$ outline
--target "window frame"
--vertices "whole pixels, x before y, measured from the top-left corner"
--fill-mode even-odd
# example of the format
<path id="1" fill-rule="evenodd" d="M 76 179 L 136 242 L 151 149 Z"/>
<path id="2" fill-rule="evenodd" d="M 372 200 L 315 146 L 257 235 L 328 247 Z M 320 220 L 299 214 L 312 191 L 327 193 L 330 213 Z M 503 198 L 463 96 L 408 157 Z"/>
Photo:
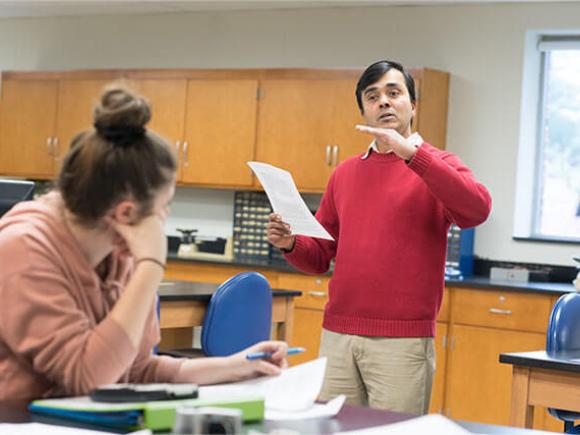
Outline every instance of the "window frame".
<path id="1" fill-rule="evenodd" d="M 540 195 L 542 191 L 544 150 L 542 132 L 544 124 L 544 118 L 545 108 L 543 103 L 547 85 L 547 71 L 548 65 L 546 52 L 551 48 L 573 46 L 580 49 L 580 29 L 565 31 L 541 30 L 527 31 L 525 39 L 520 123 L 519 146 L 518 150 L 514 218 L 513 239 L 523 241 L 546 242 L 564 244 L 580 244 L 580 237 L 552 236 L 540 234 L 538 230 L 540 218 Z M 525 128 L 530 125 L 536 125 L 533 129 Z"/>

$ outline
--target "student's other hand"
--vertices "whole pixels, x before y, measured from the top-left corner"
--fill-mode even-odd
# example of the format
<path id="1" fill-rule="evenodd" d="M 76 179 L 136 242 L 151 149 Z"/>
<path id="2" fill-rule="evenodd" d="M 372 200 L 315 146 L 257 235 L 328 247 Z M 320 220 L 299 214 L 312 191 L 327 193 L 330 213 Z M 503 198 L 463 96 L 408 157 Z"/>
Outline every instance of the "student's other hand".
<path id="1" fill-rule="evenodd" d="M 399 157 L 407 161 L 411 160 L 418 149 L 399 133 L 393 129 L 378 128 L 362 125 L 357 125 L 356 130 L 373 135 L 375 138 L 379 151 L 384 153 L 391 150 Z"/>
<path id="2" fill-rule="evenodd" d="M 167 239 L 164 232 L 162 216 L 156 215 L 150 215 L 133 224 L 125 224 L 118 222 L 113 219 L 108 220 L 109 223 L 126 244 L 128 249 L 137 260 L 144 258 L 153 258 L 162 263 L 165 263 L 167 252 Z"/>
<path id="3" fill-rule="evenodd" d="M 287 368 L 287 362 L 286 357 L 288 348 L 287 343 L 280 341 L 263 341 L 247 348 L 240 352 L 231 356 L 232 369 L 237 376 L 235 377 L 240 380 L 252 378 L 260 376 L 275 376 L 280 374 L 282 369 Z M 267 352 L 272 354 L 271 358 L 254 360 L 250 361 L 245 357 L 250 353 L 255 352 Z"/>
<path id="4" fill-rule="evenodd" d="M 269 242 L 274 246 L 280 249 L 290 251 L 293 249 L 295 241 L 295 236 L 291 234 L 291 229 L 289 225 L 281 220 L 283 219 L 279 214 L 273 213 L 269 215 L 269 222 L 267 226 L 267 237 Z"/>

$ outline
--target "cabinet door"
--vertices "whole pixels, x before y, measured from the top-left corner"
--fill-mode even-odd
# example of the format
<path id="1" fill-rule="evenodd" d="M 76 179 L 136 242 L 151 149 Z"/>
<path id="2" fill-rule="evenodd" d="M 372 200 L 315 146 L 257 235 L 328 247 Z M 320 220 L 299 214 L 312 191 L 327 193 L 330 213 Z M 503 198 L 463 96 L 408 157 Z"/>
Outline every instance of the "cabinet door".
<path id="1" fill-rule="evenodd" d="M 320 336 L 322 328 L 323 312 L 325 304 L 328 300 L 328 283 L 330 278 L 327 276 L 306 276 L 301 274 L 291 273 L 280 273 L 278 277 L 278 287 L 284 289 L 302 291 L 302 296 L 295 298 L 293 339 L 292 346 L 305 347 L 306 351 L 302 354 L 289 358 L 289 362 L 294 365 L 317 358 L 319 354 L 320 340 Z"/>
<path id="2" fill-rule="evenodd" d="M 5 175 L 12 175 L 39 178 L 52 178 L 54 173 L 54 148 L 52 141 L 54 135 L 57 101 L 58 82 L 53 80 L 5 80 L 2 85 L 2 109 L 0 121 L 0 174 Z"/>
<path id="3" fill-rule="evenodd" d="M 521 352 L 542 349 L 545 343 L 545 334 L 512 331 L 482 327 L 453 325 L 451 329 L 445 400 L 446 413 L 450 418 L 491 424 L 508 425 L 511 398 L 512 366 L 499 363 L 499 354 L 503 352 Z M 536 420 L 542 416 L 538 415 Z"/>
<path id="4" fill-rule="evenodd" d="M 444 385 L 446 370 L 446 359 L 447 343 L 448 325 L 447 323 L 437 322 L 436 325 L 435 346 L 436 362 L 436 370 L 433 385 L 429 412 L 434 413 L 443 413 Z"/>
<path id="5" fill-rule="evenodd" d="M 417 102 L 416 114 L 413 125 L 413 131 L 418 131 L 425 141 L 441 149 L 445 149 L 446 142 L 447 128 L 448 97 L 449 91 L 449 74 L 445 72 L 428 69 L 419 69 L 412 71 L 415 82 Z"/>
<path id="6" fill-rule="evenodd" d="M 307 350 L 303 353 L 290 357 L 288 360 L 291 365 L 297 365 L 310 360 L 318 358 L 319 353 L 320 341 L 320 337 L 322 329 L 323 311 L 314 309 L 296 307 L 294 311 L 294 324 L 292 346 L 304 347 Z"/>
<path id="7" fill-rule="evenodd" d="M 355 92 L 357 80 L 336 80 L 334 83 L 334 99 L 332 121 L 333 121 L 332 132 L 332 163 L 334 167 L 340 162 L 350 157 L 364 153 L 368 148 L 374 137 L 368 134 L 359 132 L 354 128 L 358 124 L 366 124 L 357 105 Z"/>
<path id="8" fill-rule="evenodd" d="M 260 87 L 261 96 L 256 151 L 256 160 L 274 165 L 290 171 L 296 184 L 301 190 L 324 191 L 331 170 L 332 130 L 332 118 L 335 86 L 332 80 L 281 80 L 269 79 L 261 82 Z"/>
<path id="9" fill-rule="evenodd" d="M 105 87 L 110 82 L 107 80 L 60 80 L 59 86 L 56 135 L 57 139 L 56 149 L 57 167 L 59 167 L 70 146 L 72 139 L 79 133 L 93 128 L 93 112 Z"/>
<path id="10" fill-rule="evenodd" d="M 175 151 L 178 162 L 178 171 L 177 180 L 181 181 L 182 177 L 181 170 L 181 163 L 183 159 L 183 143 L 185 127 L 185 116 L 186 102 L 187 80 L 138 79 L 130 81 L 128 85 L 138 93 L 146 97 L 150 103 L 152 111 L 152 118 L 147 127 L 155 132 L 168 141 L 169 144 L 175 147 Z"/>
<path id="11" fill-rule="evenodd" d="M 245 162 L 253 160 L 255 139 L 258 84 L 256 80 L 190 80 L 188 84 L 185 134 L 185 141 L 187 150 L 183 165 L 183 182 L 212 185 L 235 186 L 251 186 L 253 180 L 251 171 Z"/>
<path id="12" fill-rule="evenodd" d="M 167 267 L 164 276 L 164 280 L 169 281 L 181 281 L 204 282 L 208 283 L 221 284 L 235 275 L 249 270 L 258 272 L 266 277 L 272 288 L 280 288 L 278 285 L 278 276 L 277 272 L 267 268 L 247 267 L 228 265 L 219 265 L 207 263 L 207 264 L 190 261 L 168 260 Z"/>

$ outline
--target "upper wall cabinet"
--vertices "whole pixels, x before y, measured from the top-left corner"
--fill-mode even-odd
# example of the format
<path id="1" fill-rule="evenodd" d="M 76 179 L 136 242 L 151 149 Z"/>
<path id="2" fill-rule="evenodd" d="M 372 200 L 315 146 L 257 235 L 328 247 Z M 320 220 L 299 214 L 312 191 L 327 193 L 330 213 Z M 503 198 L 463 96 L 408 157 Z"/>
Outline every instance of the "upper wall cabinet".
<path id="1" fill-rule="evenodd" d="M 304 78 L 295 78 L 290 73 L 281 78 L 265 78 L 260 85 L 260 105 L 256 151 L 256 159 L 281 167 L 291 172 L 300 191 L 324 191 L 330 172 L 342 161 L 365 151 L 372 140 L 371 136 L 355 131 L 355 125 L 364 122 L 357 106 L 355 92 L 357 79 L 360 72 L 346 71 L 331 72 L 325 70 L 320 72 L 322 79 L 313 78 L 311 72 Z M 416 80 L 417 108 L 412 130 L 418 131 L 426 141 L 440 148 L 445 147 L 449 74 L 427 69 L 418 69 L 411 72 Z"/>
<path id="2" fill-rule="evenodd" d="M 225 185 L 251 187 L 253 179 L 246 162 L 253 160 L 255 139 L 258 80 L 234 80 L 189 80 L 188 85 L 186 115 L 185 148 L 183 154 L 183 182 L 202 185 Z"/>
<path id="3" fill-rule="evenodd" d="M 4 80 L 2 88 L 2 108 L 0 122 L 0 174 L 11 176 L 22 176 L 40 178 L 51 178 L 54 172 L 55 162 L 55 148 L 53 141 L 56 117 L 58 85 L 57 81 L 49 80 L 14 81 Z"/>
<path id="4" fill-rule="evenodd" d="M 256 146 L 256 159 L 289 170 L 299 188 L 305 191 L 320 191 L 324 189 L 332 169 L 355 149 L 362 150 L 369 140 L 354 129 L 355 125 L 361 122 L 354 100 L 354 81 L 335 79 L 266 79 L 260 85 L 260 114 L 258 124 L 258 138 Z"/>
<path id="5" fill-rule="evenodd" d="M 185 146 L 185 116 L 187 92 L 187 79 L 139 79 L 137 80 L 129 80 L 128 85 L 138 93 L 145 96 L 151 104 L 152 118 L 147 127 L 154 131 L 165 139 L 173 146 L 178 163 L 177 181 L 181 183 L 183 176 L 183 165 Z"/>
<path id="6" fill-rule="evenodd" d="M 183 184 L 214 186 L 251 187 L 253 179 L 246 162 L 253 159 L 257 103 L 257 80 L 217 79 L 133 79 L 128 82 L 129 86 L 147 98 L 151 104 L 153 116 L 149 127 L 174 146 L 178 162 L 178 172 L 177 181 Z"/>
<path id="7" fill-rule="evenodd" d="M 0 152 L 2 156 L 0 167 L 0 174 L 45 179 L 53 178 L 58 171 L 63 157 L 68 149 L 71 141 L 77 133 L 92 127 L 92 110 L 96 103 L 101 92 L 107 81 L 100 80 L 4 80 L 2 88 L 2 112 L 0 130 Z"/>
<path id="8" fill-rule="evenodd" d="M 0 175 L 53 179 L 74 135 L 92 126 L 92 110 L 106 83 L 121 80 L 151 101 L 153 117 L 149 127 L 167 140 L 175 150 L 179 170 L 177 180 L 180 184 L 228 188 L 259 188 L 245 162 L 251 160 L 263 161 L 289 170 L 301 191 L 322 192 L 332 171 L 341 161 L 365 151 L 373 137 L 355 131 L 355 125 L 363 121 L 356 103 L 355 88 L 360 70 L 263 69 L 259 70 L 134 70 L 4 73 L 0 117 Z M 448 73 L 427 69 L 411 70 L 416 80 L 418 103 L 413 125 L 430 144 L 444 148 L 447 118 Z"/>
<path id="9" fill-rule="evenodd" d="M 449 73 L 425 68 L 411 70 L 411 74 L 415 80 L 416 96 L 417 100 L 416 113 L 413 123 L 413 130 L 419 132 L 425 141 L 438 148 L 445 149 L 446 145 L 448 105 L 449 83 Z"/>

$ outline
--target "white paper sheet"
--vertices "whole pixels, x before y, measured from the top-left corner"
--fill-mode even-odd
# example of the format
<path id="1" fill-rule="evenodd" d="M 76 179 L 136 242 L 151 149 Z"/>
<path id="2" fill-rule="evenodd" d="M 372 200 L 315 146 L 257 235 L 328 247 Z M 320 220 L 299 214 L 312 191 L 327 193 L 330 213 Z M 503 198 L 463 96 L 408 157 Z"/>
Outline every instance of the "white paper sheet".
<path id="1" fill-rule="evenodd" d="M 283 411 L 270 409 L 266 409 L 265 414 L 265 420 L 300 420 L 314 418 L 331 418 L 338 414 L 344 403 L 346 398 L 344 395 L 340 395 L 325 404 L 319 404 L 315 403 L 308 409 L 304 411 L 293 412 L 291 411 Z"/>
<path id="2" fill-rule="evenodd" d="M 418 434 L 441 435 L 463 435 L 471 433 L 449 419 L 439 414 L 431 414 L 397 423 L 372 427 L 364 429 L 359 429 L 352 431 L 340 432 L 336 434 L 361 435 L 401 435 Z"/>
<path id="3" fill-rule="evenodd" d="M 282 216 L 283 220 L 290 225 L 293 234 L 300 234 L 330 240 L 335 240 L 314 217 L 304 202 L 298 191 L 291 175 L 289 172 L 268 164 L 259 162 L 248 162 L 248 164 L 258 178 L 266 193 L 274 211 Z"/>
<path id="4" fill-rule="evenodd" d="M 3 435 L 103 435 L 104 432 L 70 427 L 65 427 L 61 426 L 35 423 L 5 424 L 0 424 L 0 434 Z M 136 432 L 132 432 L 132 435 L 151 435 L 151 430 L 141 430 Z"/>
<path id="5" fill-rule="evenodd" d="M 312 408 L 322 386 L 326 365 L 326 358 L 322 357 L 284 370 L 281 375 L 274 377 L 264 377 L 241 382 L 222 385 L 200 387 L 199 397 L 203 399 L 217 399 L 225 397 L 241 397 L 249 395 L 258 395 L 265 397 L 266 419 L 270 411 L 280 411 L 284 413 L 284 418 L 288 418 L 286 413 L 295 413 L 294 418 L 303 418 L 298 413 L 314 412 Z M 335 414 L 339 411 L 342 405 L 337 401 L 329 408 L 323 411 L 327 413 L 337 408 Z M 275 419 L 277 414 L 274 412 L 271 416 Z M 316 412 L 323 412 L 322 408 Z"/>

